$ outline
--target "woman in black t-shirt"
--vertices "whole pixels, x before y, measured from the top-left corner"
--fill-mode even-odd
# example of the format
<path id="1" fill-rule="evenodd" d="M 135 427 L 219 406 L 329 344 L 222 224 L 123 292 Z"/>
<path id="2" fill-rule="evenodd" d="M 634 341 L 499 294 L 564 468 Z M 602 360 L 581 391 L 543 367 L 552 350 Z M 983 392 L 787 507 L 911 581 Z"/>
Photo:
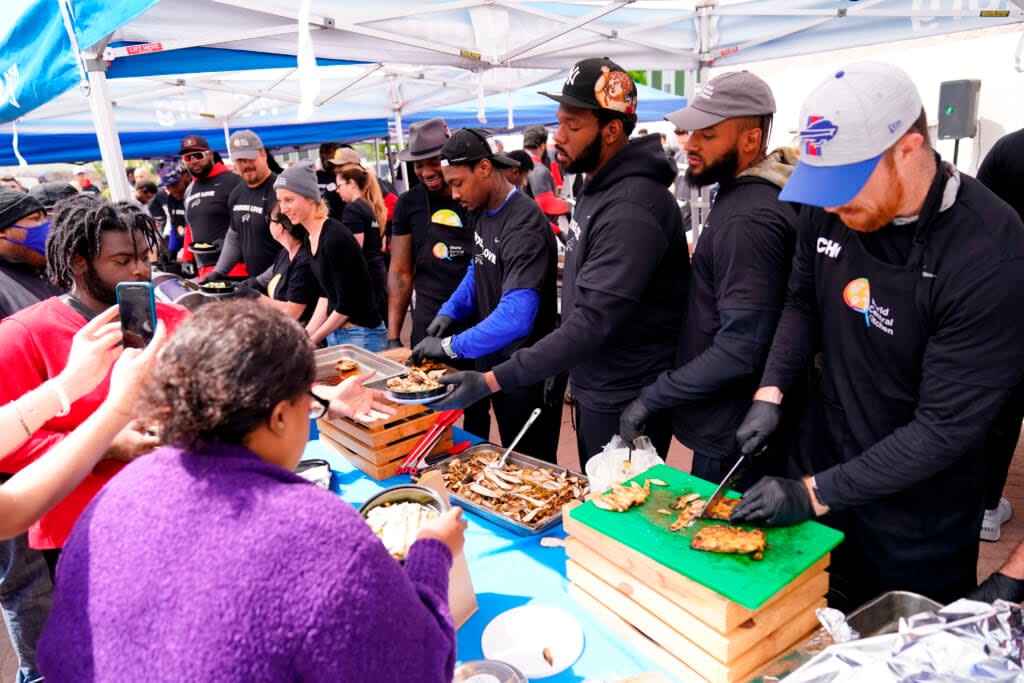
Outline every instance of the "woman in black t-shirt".
<path id="1" fill-rule="evenodd" d="M 272 238 L 282 246 L 272 266 L 272 276 L 267 287 L 268 297 L 261 298 L 262 301 L 303 324 L 308 323 L 314 313 L 320 294 L 320 286 L 312 270 L 310 253 L 302 246 L 308 235 L 306 229 L 300 225 L 296 225 L 280 212 L 279 206 L 275 201 L 266 219 Z"/>
<path id="2" fill-rule="evenodd" d="M 371 280 L 373 294 L 382 318 L 386 316 L 386 283 L 387 269 L 383 247 L 383 234 L 387 219 L 387 210 L 377 179 L 358 164 L 347 164 L 339 168 L 336 175 L 337 193 L 346 204 L 342 216 L 342 223 L 348 228 L 359 243 Z"/>
<path id="3" fill-rule="evenodd" d="M 314 345 L 326 341 L 328 345 L 351 343 L 374 352 L 386 349 L 386 332 L 372 290 L 370 279 L 359 244 L 349 230 L 341 223 L 328 217 L 327 207 L 319 195 L 315 172 L 309 164 L 300 163 L 281 174 L 275 183 L 280 210 L 293 224 L 304 226 L 308 234 L 302 247 L 311 253 L 311 266 L 322 291 L 317 306 L 306 328 Z"/>

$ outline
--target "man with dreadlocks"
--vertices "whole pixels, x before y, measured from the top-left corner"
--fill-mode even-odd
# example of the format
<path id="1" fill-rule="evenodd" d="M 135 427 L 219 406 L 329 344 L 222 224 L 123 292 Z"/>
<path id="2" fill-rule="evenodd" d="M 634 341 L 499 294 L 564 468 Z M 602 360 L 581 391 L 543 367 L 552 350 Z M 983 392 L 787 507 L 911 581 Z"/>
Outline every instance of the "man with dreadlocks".
<path id="1" fill-rule="evenodd" d="M 113 205 L 105 200 L 81 196 L 63 202 L 46 243 L 47 268 L 52 282 L 69 293 L 46 299 L 0 322 L 0 366 L 4 371 L 4 380 L 0 385 L 0 405 L 13 400 L 57 376 L 66 363 L 74 334 L 92 318 L 116 303 L 115 286 L 122 281 L 145 282 L 150 281 L 150 255 L 160 238 L 152 218 L 130 205 Z M 29 545 L 44 551 L 52 573 L 59 551 L 82 510 L 105 483 L 128 462 L 157 445 L 155 438 L 133 423 L 113 440 L 106 457 L 78 487 L 29 530 Z M 109 378 L 71 406 L 64 400 L 63 412 L 35 432 L 20 448 L 0 460 L 0 472 L 13 474 L 41 456 L 83 422 L 105 400 L 109 387 Z M 157 303 L 157 314 L 171 332 L 187 313 L 184 308 Z"/>

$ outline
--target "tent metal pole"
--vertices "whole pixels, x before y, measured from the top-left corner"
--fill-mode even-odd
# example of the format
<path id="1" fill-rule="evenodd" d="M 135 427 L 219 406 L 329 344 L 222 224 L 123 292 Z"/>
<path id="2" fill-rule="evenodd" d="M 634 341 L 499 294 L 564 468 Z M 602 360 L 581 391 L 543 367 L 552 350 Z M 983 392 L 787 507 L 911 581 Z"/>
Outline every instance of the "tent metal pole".
<path id="1" fill-rule="evenodd" d="M 86 59 L 86 65 L 90 90 L 88 98 L 106 177 L 113 201 L 131 201 L 131 191 L 124 169 L 125 165 L 112 108 L 110 95 L 105 74 L 106 66 L 102 60 Z"/>
<path id="2" fill-rule="evenodd" d="M 392 101 L 396 127 L 396 135 L 399 151 L 405 146 L 404 140 L 403 125 L 401 109 L 401 99 L 398 90 L 398 86 L 393 75 L 392 75 L 391 91 Z M 407 163 L 403 163 L 401 183 L 397 183 L 399 186 L 399 194 L 409 189 L 408 174 L 411 169 L 411 165 Z"/>
<path id="3" fill-rule="evenodd" d="M 229 127 L 227 119 L 223 119 L 223 132 L 225 143 L 225 147 L 229 163 L 231 160 L 230 135 Z"/>

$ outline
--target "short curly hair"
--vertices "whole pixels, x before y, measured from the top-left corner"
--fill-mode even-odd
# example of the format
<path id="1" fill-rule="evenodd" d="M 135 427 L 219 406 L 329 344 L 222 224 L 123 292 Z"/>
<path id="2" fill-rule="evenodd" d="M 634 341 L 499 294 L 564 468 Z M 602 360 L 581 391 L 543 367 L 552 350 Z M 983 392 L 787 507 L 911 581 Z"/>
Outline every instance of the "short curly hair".
<path id="1" fill-rule="evenodd" d="M 303 400 L 316 376 L 313 349 L 307 334 L 300 325 L 268 306 L 255 301 L 225 301 L 205 305 L 181 324 L 168 342 L 143 391 L 139 407 L 144 420 L 155 426 L 163 442 L 188 447 L 212 443 L 239 444 L 265 421 L 279 402 Z"/>

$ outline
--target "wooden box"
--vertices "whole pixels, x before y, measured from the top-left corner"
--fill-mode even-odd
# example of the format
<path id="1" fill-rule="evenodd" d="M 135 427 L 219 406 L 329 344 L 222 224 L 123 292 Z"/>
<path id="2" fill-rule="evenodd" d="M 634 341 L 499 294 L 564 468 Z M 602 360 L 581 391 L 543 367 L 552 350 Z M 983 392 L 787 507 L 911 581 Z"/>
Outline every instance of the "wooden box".
<path id="1" fill-rule="evenodd" d="M 569 537 L 566 546 L 570 592 L 581 604 L 634 645 L 685 681 L 727 683 L 747 680 L 751 674 L 778 655 L 792 648 L 818 626 L 815 610 L 826 605 L 828 555 L 822 558 L 755 611 L 747 608 L 574 519 L 566 510 L 562 517 Z"/>

